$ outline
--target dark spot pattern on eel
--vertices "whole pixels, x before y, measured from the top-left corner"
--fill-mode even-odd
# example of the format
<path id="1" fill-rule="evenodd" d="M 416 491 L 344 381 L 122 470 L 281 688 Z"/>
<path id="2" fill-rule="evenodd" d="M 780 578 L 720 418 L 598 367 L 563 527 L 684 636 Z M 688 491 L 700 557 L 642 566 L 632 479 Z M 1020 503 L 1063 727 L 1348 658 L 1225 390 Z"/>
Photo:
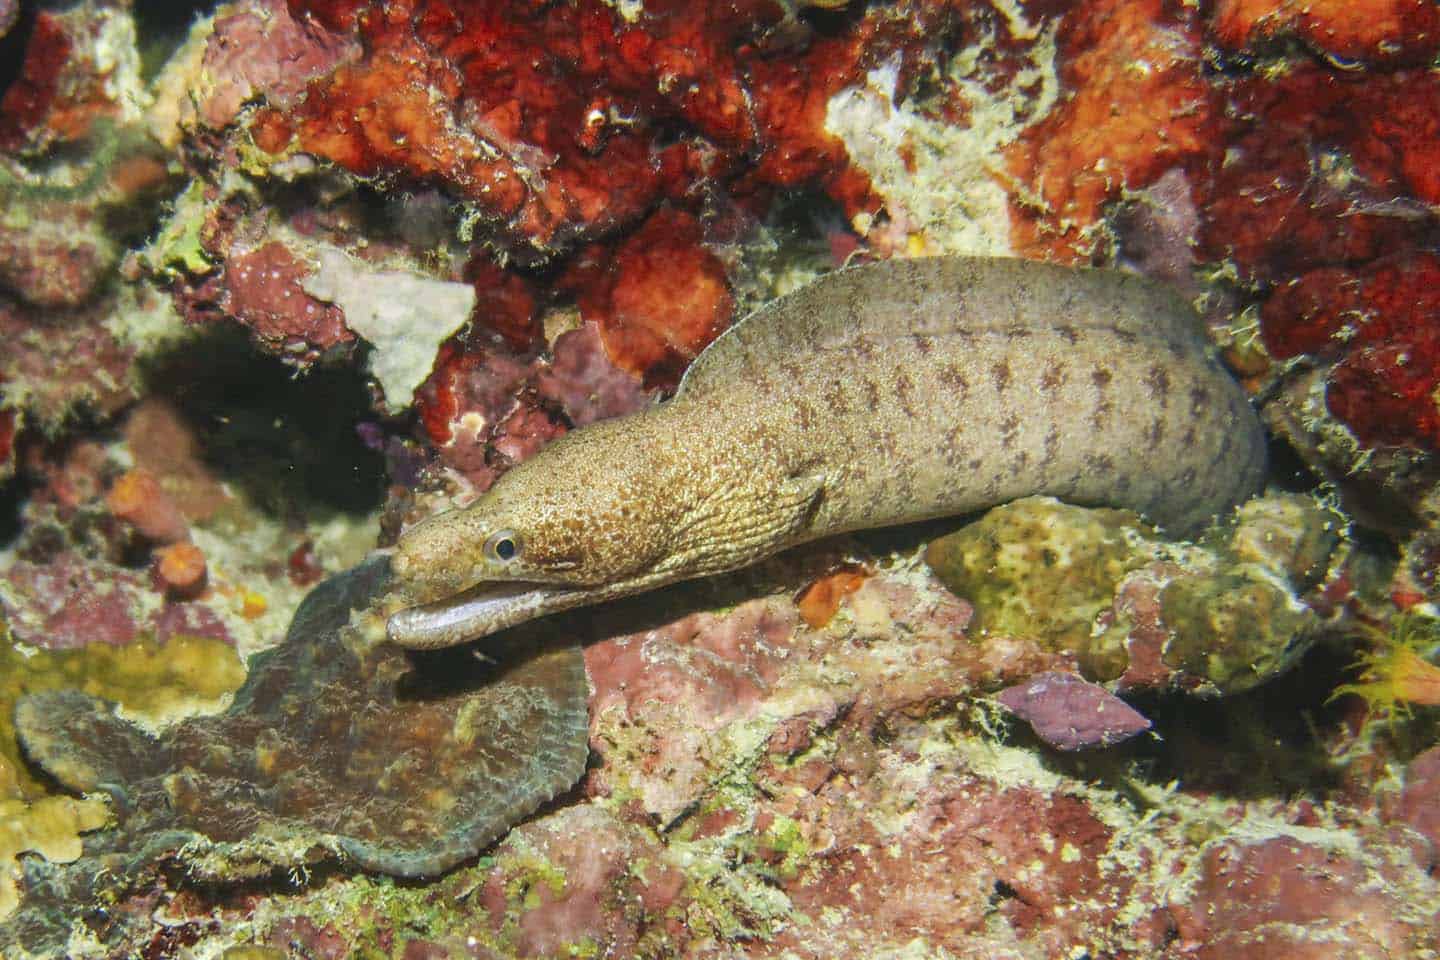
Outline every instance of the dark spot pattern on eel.
<path id="1" fill-rule="evenodd" d="M 1028 495 L 1049 494 L 1082 505 L 1130 506 L 1176 535 L 1190 533 L 1255 492 L 1264 475 L 1264 434 L 1241 389 L 1215 361 L 1192 307 L 1170 289 L 1131 275 L 1014 260 L 954 257 L 883 262 L 843 269 L 762 308 L 715 340 L 690 367 L 672 400 L 636 414 L 571 432 L 507 473 L 469 509 L 432 518 L 405 534 L 396 551 L 396 570 L 414 604 L 390 618 L 391 639 L 412 647 L 444 646 L 486 635 L 539 616 L 743 567 L 801 543 L 852 530 L 970 512 Z M 552 569 L 523 557 L 502 567 L 485 560 L 479 549 L 494 529 L 517 530 L 525 543 L 544 543 L 562 516 L 579 516 L 587 538 L 570 569 Z M 610 525 L 607 505 L 619 497 L 641 506 L 621 530 Z M 1168 400 L 1183 389 L 1189 411 Z"/>

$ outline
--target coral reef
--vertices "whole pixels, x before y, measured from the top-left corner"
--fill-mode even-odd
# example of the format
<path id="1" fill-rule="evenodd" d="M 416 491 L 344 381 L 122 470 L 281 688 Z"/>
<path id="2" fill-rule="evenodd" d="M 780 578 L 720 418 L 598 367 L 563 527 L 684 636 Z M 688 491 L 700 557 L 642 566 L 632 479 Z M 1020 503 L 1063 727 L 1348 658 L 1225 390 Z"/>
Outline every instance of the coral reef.
<path id="1" fill-rule="evenodd" d="M 1212 125 L 1219 101 L 1203 74 L 1198 25 L 1192 12 L 1173 10 L 1159 0 L 1108 0 L 1088 5 L 1062 20 L 1055 37 L 1059 77 L 1065 95 L 1046 116 L 1029 126 L 1007 152 L 1007 169 L 1025 188 L 1011 194 L 1016 207 L 1014 249 L 1027 255 L 1082 262 L 1104 246 L 1103 208 L 1124 194 L 1150 186 L 1170 169 L 1203 162 L 1217 150 Z"/>
<path id="2" fill-rule="evenodd" d="M 468 201 L 520 253 L 541 254 L 637 220 L 662 197 L 681 198 L 712 177 L 749 179 L 749 189 L 819 180 L 857 212 L 870 202 L 862 181 L 846 175 L 844 154 L 822 128 L 825 97 L 852 74 L 860 51 L 856 36 L 816 38 L 796 57 L 766 59 L 765 41 L 784 13 L 779 4 L 746 3 L 724 11 L 668 5 L 631 17 L 602 3 L 538 10 L 519 4 L 443 11 L 422 2 L 372 8 L 367 4 L 290 3 L 289 10 L 311 29 L 325 28 L 342 37 L 359 36 L 364 55 L 311 82 L 303 100 L 281 114 L 302 149 L 364 176 L 399 175 L 412 181 L 439 183 Z M 667 144 L 659 131 L 677 125 L 685 134 Z"/>
<path id="3" fill-rule="evenodd" d="M 192 19 L 123 0 L 0 6 L 0 557 L 0 950 L 6 958 L 73 957 L 1027 956 L 1375 958 L 1440 954 L 1440 686 L 1434 625 L 1440 600 L 1440 73 L 1440 8 L 1427 0 L 818 2 L 234 0 Z M 377 644 L 384 562 L 334 576 L 430 513 L 466 502 L 555 437 L 663 400 L 700 350 L 742 313 L 846 261 L 943 251 L 1122 266 L 1169 281 L 1189 297 L 1274 436 L 1270 490 L 1190 543 L 1170 540 L 1132 515 L 1030 500 L 961 520 L 826 542 L 739 573 L 556 619 L 447 655 L 406 655 Z"/>
<path id="4" fill-rule="evenodd" d="M 784 557 L 748 574 L 564 619 L 554 629 L 589 642 L 591 768 L 579 792 L 512 831 L 492 852 L 421 888 L 374 880 L 311 882 L 257 914 L 249 897 L 171 902 L 164 908 L 167 930 L 189 929 L 192 945 L 269 947 L 333 958 L 373 949 L 424 956 L 537 956 L 609 952 L 633 956 L 708 955 L 741 941 L 752 955 L 816 957 L 919 949 L 967 957 L 1016 955 L 1223 956 L 1275 938 L 1297 956 L 1382 956 L 1433 951 L 1440 903 L 1424 842 L 1431 761 L 1417 757 L 1402 789 L 1387 792 L 1384 808 L 1181 792 L 1039 756 L 1020 734 L 1009 734 L 974 694 L 1053 668 L 1060 659 L 1020 640 L 965 643 L 970 607 L 946 592 L 916 557 L 883 559 L 853 544 L 849 556 L 874 570 L 822 627 L 807 626 L 781 586 L 822 573 L 833 557 Z M 138 866 L 107 890 L 117 904 L 148 902 L 156 877 Z M 206 874 L 237 849 L 201 844 L 171 854 Z M 112 910 L 108 943 L 146 943 L 149 926 Z M 8 929 L 56 937 L 37 905 L 35 888 Z M 46 890 L 73 889 L 92 871 L 83 863 L 48 866 Z M 51 724 L 38 753 L 65 772 L 60 745 L 76 737 Z M 198 818 L 216 799 L 186 792 L 181 809 Z M 281 677 L 263 667 L 266 690 L 284 691 Z M 337 653 L 322 641 L 316 667 Z M 339 631 L 343 616 L 331 608 L 326 624 Z"/>
<path id="5" fill-rule="evenodd" d="M 1434 259 L 1414 250 L 1434 216 L 1426 211 L 1440 196 L 1432 175 L 1437 145 L 1432 109 L 1440 89 L 1432 75 L 1401 72 L 1346 86 L 1318 67 L 1298 67 L 1276 82 L 1240 81 L 1228 93 L 1234 120 L 1227 139 L 1240 162 L 1226 164 L 1206 190 L 1202 241 L 1207 252 L 1234 260 L 1242 279 L 1265 285 L 1260 324 L 1266 347 L 1279 359 L 1307 353 L 1338 364 L 1326 389 L 1329 410 L 1354 430 L 1362 446 L 1403 444 L 1433 449 L 1434 408 L 1420 400 L 1436 387 L 1422 371 L 1433 369 L 1436 306 L 1427 277 L 1434 273 Z M 1316 155 L 1328 158 L 1318 180 L 1310 165 Z M 1369 115 L 1384 119 L 1368 124 L 1354 122 Z"/>

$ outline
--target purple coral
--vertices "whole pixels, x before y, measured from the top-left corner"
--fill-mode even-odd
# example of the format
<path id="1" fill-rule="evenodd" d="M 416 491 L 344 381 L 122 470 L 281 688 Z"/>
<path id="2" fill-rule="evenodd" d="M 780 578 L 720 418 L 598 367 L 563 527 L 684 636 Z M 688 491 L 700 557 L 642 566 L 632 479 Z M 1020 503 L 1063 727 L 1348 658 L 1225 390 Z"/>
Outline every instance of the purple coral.
<path id="1" fill-rule="evenodd" d="M 1000 692 L 996 698 L 1002 705 L 1028 723 L 1041 739 L 1058 750 L 1071 751 L 1116 745 L 1151 728 L 1149 720 L 1103 687 L 1068 673 L 1046 672 Z"/>

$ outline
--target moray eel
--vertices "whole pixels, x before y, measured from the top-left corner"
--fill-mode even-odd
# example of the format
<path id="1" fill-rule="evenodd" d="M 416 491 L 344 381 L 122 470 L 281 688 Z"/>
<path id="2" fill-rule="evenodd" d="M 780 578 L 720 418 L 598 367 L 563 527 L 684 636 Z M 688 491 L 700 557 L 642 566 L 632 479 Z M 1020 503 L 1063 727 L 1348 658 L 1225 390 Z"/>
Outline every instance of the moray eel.
<path id="1" fill-rule="evenodd" d="M 1264 471 L 1263 431 L 1242 390 L 1212 359 L 1190 306 L 1162 285 L 1128 274 L 1006 259 L 939 258 L 887 261 L 835 272 L 764 307 L 725 332 L 695 360 L 668 403 L 572 432 L 508 472 L 472 506 L 424 520 L 401 537 L 391 562 L 409 607 L 391 615 L 388 636 L 403 647 L 430 648 L 461 643 L 535 617 L 746 566 L 797 544 L 840 533 L 975 511 L 1029 495 L 1047 494 L 1075 504 L 1131 507 L 1174 533 L 1187 534 L 1256 491 Z"/>

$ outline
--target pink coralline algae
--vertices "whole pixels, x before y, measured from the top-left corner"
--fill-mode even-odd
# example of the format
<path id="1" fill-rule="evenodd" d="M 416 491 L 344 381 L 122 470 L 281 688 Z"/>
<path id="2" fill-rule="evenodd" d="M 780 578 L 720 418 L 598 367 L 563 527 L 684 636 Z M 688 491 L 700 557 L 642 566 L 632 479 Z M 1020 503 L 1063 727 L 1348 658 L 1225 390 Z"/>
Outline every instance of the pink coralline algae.
<path id="1" fill-rule="evenodd" d="M 530 456 L 545 443 L 576 426 L 642 409 L 654 397 L 637 377 L 612 363 L 604 346 L 604 336 L 594 324 L 587 323 L 556 338 L 548 357 L 539 353 L 517 354 L 504 346 L 479 342 L 480 337 L 458 338 L 442 347 L 430 376 L 416 393 L 416 407 L 427 435 L 437 449 L 441 463 L 463 475 L 474 489 L 486 490 L 504 469 Z"/>
<path id="2" fill-rule="evenodd" d="M 1244 956 L 1328 960 L 1342 957 L 1366 960 L 1421 955 L 1432 947 L 1434 925 L 1440 916 L 1432 907 L 1402 905 L 1407 896 L 1430 887 L 1404 866 L 1379 853 L 1383 839 L 1359 857 L 1344 857 L 1323 841 L 1282 835 L 1258 842 L 1224 841 L 1212 844 L 1201 859 L 1198 884 L 1190 903 L 1173 911 L 1186 956 L 1210 960 Z M 1403 841 L 1391 837 L 1393 855 L 1402 857 Z"/>
<path id="3" fill-rule="evenodd" d="M 297 257 L 281 243 L 269 242 L 247 252 L 233 254 L 228 261 L 217 306 L 246 326 L 258 340 L 275 350 L 322 351 L 354 340 L 354 335 L 345 326 L 340 308 L 308 296 L 300 282 L 314 272 L 314 268 Z"/>
<path id="4" fill-rule="evenodd" d="M 157 606 L 149 577 L 142 572 L 86 559 L 68 551 L 41 564 L 23 561 L 12 564 L 0 575 L 0 608 L 15 640 L 45 649 L 72 649 L 95 643 L 124 645 L 149 636 L 162 641 L 179 634 L 231 641 L 226 625 L 204 604 L 182 602 Z"/>
<path id="5" fill-rule="evenodd" d="M 651 400 L 637 379 L 610 363 L 605 355 L 598 329 L 592 325 L 584 325 L 559 336 L 552 346 L 550 366 L 539 374 L 537 389 L 541 395 L 559 406 L 575 427 L 641 409 Z"/>
<path id="6" fill-rule="evenodd" d="M 1399 796 L 1393 812 L 1394 819 L 1411 827 L 1423 836 L 1429 843 L 1428 860 L 1432 868 L 1440 862 L 1440 746 L 1436 746 L 1418 755 L 1408 764 L 1405 774 L 1405 785 Z"/>
<path id="7" fill-rule="evenodd" d="M 180 122 L 196 121 L 218 131 L 234 121 L 247 103 L 262 98 L 274 107 L 288 106 L 301 97 L 310 79 L 327 74 L 343 61 L 359 56 L 359 47 L 354 41 L 292 16 L 283 0 L 264 0 L 246 5 L 235 5 L 217 19 L 200 61 L 202 82 L 188 90 L 180 109 L 194 112 L 183 114 Z"/>
<path id="8" fill-rule="evenodd" d="M 1133 708 L 1098 684 L 1091 683 L 1073 674 L 1051 672 L 1042 674 L 1000 691 L 996 696 L 997 701 L 1030 725 L 1041 739 L 1057 749 L 1068 751 L 1115 745 L 1150 729 L 1150 721 Z"/>
<path id="9" fill-rule="evenodd" d="M 0 296 L 0 338 L 8 348 L 0 354 L 0 375 L 23 390 L 26 423 L 53 428 L 63 422 L 79 407 L 107 416 L 114 415 L 135 399 L 134 368 L 135 346 L 119 342 L 105 326 L 108 305 L 94 303 L 65 316 L 63 324 L 37 325 L 34 310 Z"/>

